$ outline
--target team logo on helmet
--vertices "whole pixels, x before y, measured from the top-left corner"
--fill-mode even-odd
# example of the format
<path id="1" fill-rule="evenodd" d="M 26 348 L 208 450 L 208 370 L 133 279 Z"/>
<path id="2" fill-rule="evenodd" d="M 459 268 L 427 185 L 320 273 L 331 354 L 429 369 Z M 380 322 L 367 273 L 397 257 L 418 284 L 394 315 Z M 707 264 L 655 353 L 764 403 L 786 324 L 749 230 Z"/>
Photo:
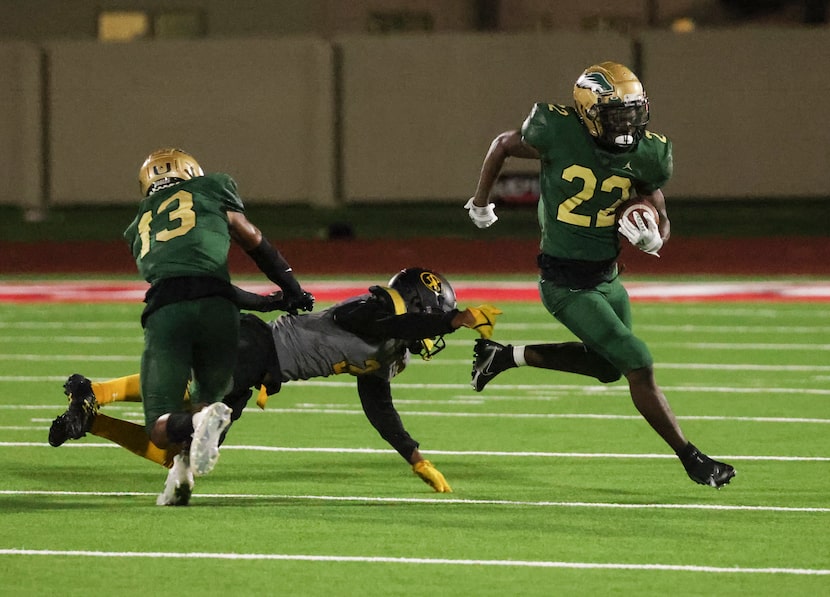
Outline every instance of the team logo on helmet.
<path id="1" fill-rule="evenodd" d="M 428 288 L 436 294 L 440 294 L 442 290 L 442 283 L 439 277 L 434 273 L 430 271 L 425 271 L 420 274 L 421 282 Z"/>
<path id="2" fill-rule="evenodd" d="M 588 89 L 599 95 L 605 95 L 614 91 L 614 87 L 602 72 L 588 72 L 581 75 L 576 82 L 576 86 L 580 88 Z"/>
<path id="3" fill-rule="evenodd" d="M 165 162 L 163 167 L 157 164 L 152 166 L 152 171 L 153 175 L 158 176 L 171 172 L 173 169 L 171 162 Z"/>

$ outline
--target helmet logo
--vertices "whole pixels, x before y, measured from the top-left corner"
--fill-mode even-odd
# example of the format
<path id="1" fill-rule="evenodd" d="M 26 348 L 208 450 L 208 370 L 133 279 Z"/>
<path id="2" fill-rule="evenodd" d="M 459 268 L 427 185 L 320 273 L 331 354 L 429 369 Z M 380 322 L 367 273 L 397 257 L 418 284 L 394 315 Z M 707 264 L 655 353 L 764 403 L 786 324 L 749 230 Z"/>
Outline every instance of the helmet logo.
<path id="1" fill-rule="evenodd" d="M 172 165 L 169 161 L 164 164 L 164 170 L 160 164 L 153 165 L 153 175 L 159 175 L 170 172 L 172 169 Z"/>
<path id="2" fill-rule="evenodd" d="M 587 89 L 599 95 L 605 95 L 614 91 L 614 87 L 608 80 L 604 74 L 600 72 L 588 72 L 580 76 L 576 82 L 576 87 Z"/>
<path id="3" fill-rule="evenodd" d="M 420 274 L 420 278 L 423 284 L 433 292 L 437 294 L 440 294 L 442 290 L 442 284 L 440 278 L 432 272 L 428 271 L 425 271 Z"/>

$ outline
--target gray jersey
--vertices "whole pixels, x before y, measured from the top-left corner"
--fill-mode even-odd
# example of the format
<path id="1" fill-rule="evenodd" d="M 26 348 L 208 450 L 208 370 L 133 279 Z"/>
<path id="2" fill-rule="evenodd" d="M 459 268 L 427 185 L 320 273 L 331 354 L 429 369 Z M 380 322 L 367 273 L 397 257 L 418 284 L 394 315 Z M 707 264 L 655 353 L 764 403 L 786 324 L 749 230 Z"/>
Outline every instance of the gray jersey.
<path id="1" fill-rule="evenodd" d="M 410 357 L 406 342 L 398 339 L 367 339 L 345 330 L 333 321 L 333 308 L 322 311 L 295 315 L 287 314 L 268 324 L 271 329 L 281 369 L 283 382 L 348 373 L 355 375 L 370 374 L 389 381 L 404 369 Z"/>

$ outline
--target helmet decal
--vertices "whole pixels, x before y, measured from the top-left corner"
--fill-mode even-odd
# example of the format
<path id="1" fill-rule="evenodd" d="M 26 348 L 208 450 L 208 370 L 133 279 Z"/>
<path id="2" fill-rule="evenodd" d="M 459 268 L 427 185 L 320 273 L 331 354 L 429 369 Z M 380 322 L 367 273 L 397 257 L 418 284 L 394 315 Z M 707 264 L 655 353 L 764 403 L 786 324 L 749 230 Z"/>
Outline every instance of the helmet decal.
<path id="1" fill-rule="evenodd" d="M 614 87 L 611 82 L 607 79 L 603 72 L 585 72 L 577 79 L 576 84 L 577 87 L 590 90 L 599 95 L 605 95 L 614 92 Z"/>
<path id="2" fill-rule="evenodd" d="M 172 164 L 169 162 L 164 162 L 164 169 L 162 169 L 161 165 L 157 164 L 152 167 L 153 175 L 160 176 L 164 174 L 168 173 L 172 171 Z"/>
<path id="3" fill-rule="evenodd" d="M 434 272 L 430 271 L 425 271 L 420 274 L 420 279 L 423 284 L 433 292 L 437 294 L 440 294 L 442 290 L 442 284 L 441 280 Z"/>

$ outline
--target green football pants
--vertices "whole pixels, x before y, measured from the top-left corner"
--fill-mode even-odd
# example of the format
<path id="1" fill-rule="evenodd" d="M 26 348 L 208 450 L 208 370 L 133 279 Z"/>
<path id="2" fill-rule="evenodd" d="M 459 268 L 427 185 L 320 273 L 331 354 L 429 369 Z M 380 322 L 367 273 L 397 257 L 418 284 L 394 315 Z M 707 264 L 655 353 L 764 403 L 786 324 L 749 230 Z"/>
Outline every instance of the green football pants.
<path id="1" fill-rule="evenodd" d="M 217 296 L 195 300 L 183 301 L 164 306 L 153 313 L 147 319 L 144 332 L 144 348 L 141 364 L 141 389 L 147 430 L 151 429 L 157 419 L 164 414 L 183 410 L 185 390 L 192 375 L 200 386 L 200 402 L 210 403 L 220 401 L 231 388 L 239 341 L 239 310 L 231 301 Z"/>
<path id="2" fill-rule="evenodd" d="M 542 301 L 547 310 L 588 347 L 606 359 L 624 375 L 633 370 L 653 366 L 653 358 L 646 344 L 632 333 L 631 326 L 632 322 L 629 295 L 617 276 L 612 281 L 601 283 L 595 288 L 583 290 L 572 290 L 566 287 L 556 286 L 545 280 L 540 280 L 539 289 Z"/>

